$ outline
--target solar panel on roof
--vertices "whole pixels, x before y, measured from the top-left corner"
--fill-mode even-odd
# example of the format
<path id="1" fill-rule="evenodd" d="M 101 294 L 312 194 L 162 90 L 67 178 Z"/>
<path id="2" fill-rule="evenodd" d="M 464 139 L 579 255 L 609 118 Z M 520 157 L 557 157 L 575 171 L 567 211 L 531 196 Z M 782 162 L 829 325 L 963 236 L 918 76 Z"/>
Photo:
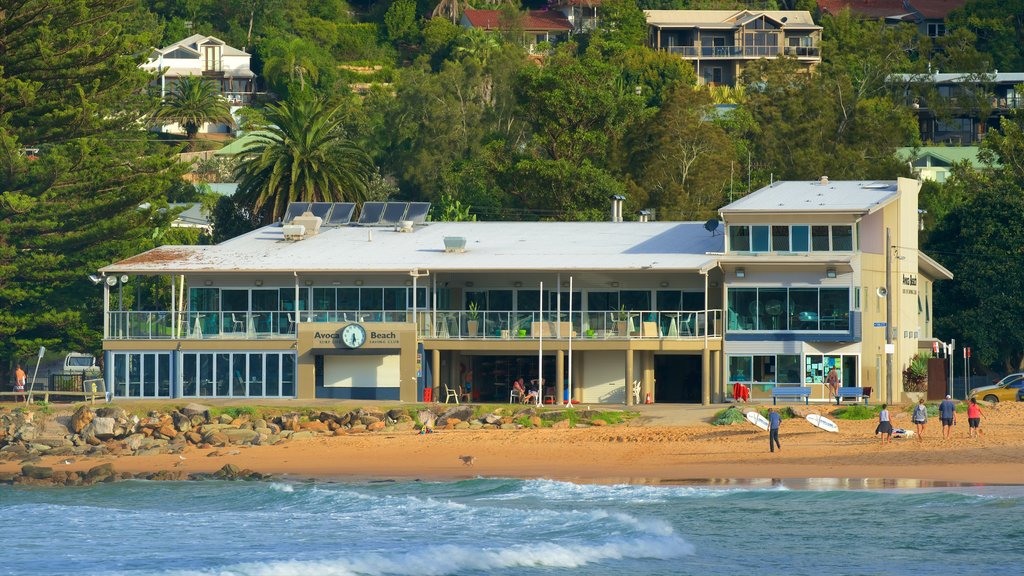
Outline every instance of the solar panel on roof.
<path id="1" fill-rule="evenodd" d="M 412 221 L 415 224 L 419 224 L 424 223 L 431 207 L 431 203 L 427 202 L 410 202 L 404 219 Z"/>
<path id="2" fill-rule="evenodd" d="M 325 225 L 330 226 L 342 226 L 347 224 L 350 222 L 354 212 L 355 207 L 355 203 L 334 203 L 331 211 Z"/>
<path id="3" fill-rule="evenodd" d="M 289 223 L 297 217 L 300 216 L 309 209 L 309 202 L 290 202 L 286 210 L 283 220 L 284 223 Z"/>
<path id="4" fill-rule="evenodd" d="M 314 202 L 309 205 L 308 211 L 312 212 L 314 216 L 320 217 L 322 221 L 326 221 L 331 210 L 333 204 L 329 202 Z"/>
<path id="5" fill-rule="evenodd" d="M 396 225 L 403 219 L 408 207 L 408 204 L 403 202 L 388 202 L 385 207 L 382 216 L 380 220 L 380 224 L 388 226 Z"/>
<path id="6" fill-rule="evenodd" d="M 386 202 L 364 202 L 361 209 L 358 224 L 377 224 L 381 219 L 385 206 Z"/>

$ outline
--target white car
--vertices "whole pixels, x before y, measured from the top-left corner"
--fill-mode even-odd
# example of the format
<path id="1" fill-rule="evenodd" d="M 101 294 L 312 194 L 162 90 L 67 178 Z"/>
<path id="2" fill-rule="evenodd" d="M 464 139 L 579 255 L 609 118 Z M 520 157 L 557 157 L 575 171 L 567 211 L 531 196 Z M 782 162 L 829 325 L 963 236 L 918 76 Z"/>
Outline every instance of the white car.
<path id="1" fill-rule="evenodd" d="M 65 356 L 63 371 L 67 374 L 74 374 L 97 373 L 99 372 L 95 357 L 89 354 L 73 352 Z"/>

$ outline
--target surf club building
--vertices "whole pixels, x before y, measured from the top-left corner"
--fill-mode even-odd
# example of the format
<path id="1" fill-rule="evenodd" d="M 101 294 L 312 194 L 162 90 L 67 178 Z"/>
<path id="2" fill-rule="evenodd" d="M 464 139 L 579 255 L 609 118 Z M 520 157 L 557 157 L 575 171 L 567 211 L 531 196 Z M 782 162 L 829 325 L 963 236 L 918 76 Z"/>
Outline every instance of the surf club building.
<path id="1" fill-rule="evenodd" d="M 932 282 L 952 276 L 917 249 L 917 181 L 833 182 L 777 182 L 721 209 L 721 222 L 623 222 L 621 197 L 613 199 L 611 222 L 425 222 L 428 205 L 417 203 L 364 203 L 355 222 L 353 204 L 293 203 L 283 221 L 213 246 L 162 246 L 103 268 L 105 377 L 114 396 L 127 398 L 258 397 L 363 399 L 509 402 L 515 378 L 543 381 L 543 401 L 568 398 L 589 404 L 726 402 L 736 381 L 747 382 L 756 398 L 768 398 L 775 386 L 811 386 L 814 399 L 826 399 L 823 376 L 835 365 L 845 386 L 875 386 L 874 399 L 884 400 L 885 332 L 885 235 L 889 229 L 895 382 L 920 343 L 931 338 Z"/>

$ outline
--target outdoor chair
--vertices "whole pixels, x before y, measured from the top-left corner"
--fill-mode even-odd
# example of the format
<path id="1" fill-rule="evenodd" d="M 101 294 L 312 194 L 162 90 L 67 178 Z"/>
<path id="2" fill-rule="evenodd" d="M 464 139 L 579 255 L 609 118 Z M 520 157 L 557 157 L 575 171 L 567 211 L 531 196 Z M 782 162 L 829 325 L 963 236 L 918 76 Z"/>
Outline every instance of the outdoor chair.
<path id="1" fill-rule="evenodd" d="M 448 384 L 444 384 L 444 387 L 446 396 L 444 402 L 446 404 L 453 400 L 457 404 L 459 404 L 459 395 L 457 391 L 449 386 Z"/>

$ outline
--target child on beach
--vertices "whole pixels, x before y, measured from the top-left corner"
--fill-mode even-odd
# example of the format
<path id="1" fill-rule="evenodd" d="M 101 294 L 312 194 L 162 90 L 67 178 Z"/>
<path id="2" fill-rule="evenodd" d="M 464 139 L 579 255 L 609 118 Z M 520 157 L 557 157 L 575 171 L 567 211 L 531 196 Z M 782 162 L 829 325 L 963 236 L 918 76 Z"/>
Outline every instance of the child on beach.
<path id="1" fill-rule="evenodd" d="M 927 410 L 923 397 L 914 409 L 912 416 L 912 421 L 916 427 L 916 434 L 919 442 L 923 440 L 923 435 L 927 422 Z"/>
<path id="2" fill-rule="evenodd" d="M 883 404 L 879 416 L 879 422 L 875 432 L 877 434 L 881 434 L 882 444 L 891 443 L 891 439 L 893 428 L 891 422 L 890 414 L 887 408 L 887 404 Z"/>
<path id="3" fill-rule="evenodd" d="M 983 414 L 975 398 L 971 398 L 967 411 L 969 426 L 969 437 L 974 437 L 983 435 L 983 432 L 980 428 L 980 421 Z"/>

